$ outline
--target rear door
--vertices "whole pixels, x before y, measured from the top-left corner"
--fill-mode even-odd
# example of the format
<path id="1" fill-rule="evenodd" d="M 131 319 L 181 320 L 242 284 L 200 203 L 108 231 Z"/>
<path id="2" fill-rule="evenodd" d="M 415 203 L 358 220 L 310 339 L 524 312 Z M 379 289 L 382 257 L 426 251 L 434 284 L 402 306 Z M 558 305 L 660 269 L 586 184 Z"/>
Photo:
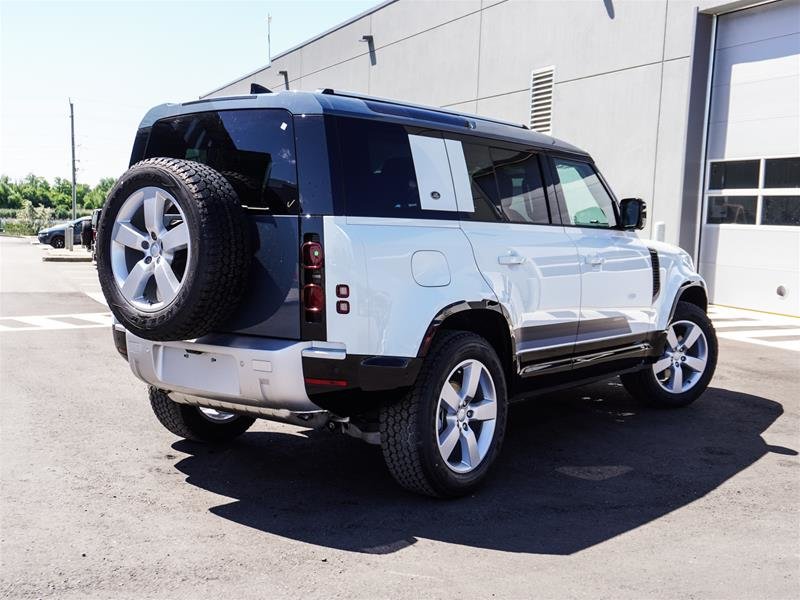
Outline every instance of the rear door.
<path id="1" fill-rule="evenodd" d="M 576 354 L 609 344 L 614 345 L 628 341 L 635 342 L 654 327 L 653 288 L 652 262 L 648 248 L 632 231 L 617 229 L 618 216 L 613 197 L 594 166 L 590 162 L 572 158 L 553 156 L 552 170 L 560 203 L 562 219 L 568 236 L 578 249 L 582 284 L 580 316 L 576 348 Z"/>
<path id="2" fill-rule="evenodd" d="M 448 141 L 448 149 L 461 217 L 461 226 L 470 241 L 478 267 L 508 314 L 513 326 L 517 356 L 522 374 L 532 374 L 545 367 L 559 366 L 568 369 L 578 328 L 580 292 L 580 272 L 576 247 L 558 220 L 556 205 L 544 175 L 542 156 L 535 151 L 474 140 Z M 462 196 L 471 196 L 471 211 L 463 211 Z"/>
<path id="3" fill-rule="evenodd" d="M 287 111 L 276 109 L 234 109 L 218 111 L 206 111 L 180 115 L 159 120 L 153 126 L 141 158 L 166 157 L 185 159 L 206 164 L 220 173 L 234 189 L 250 220 L 254 254 L 246 289 L 241 302 L 232 316 L 219 330 L 227 332 L 292 339 L 301 338 L 301 314 L 299 284 L 299 198 L 294 127 L 294 119 Z"/>

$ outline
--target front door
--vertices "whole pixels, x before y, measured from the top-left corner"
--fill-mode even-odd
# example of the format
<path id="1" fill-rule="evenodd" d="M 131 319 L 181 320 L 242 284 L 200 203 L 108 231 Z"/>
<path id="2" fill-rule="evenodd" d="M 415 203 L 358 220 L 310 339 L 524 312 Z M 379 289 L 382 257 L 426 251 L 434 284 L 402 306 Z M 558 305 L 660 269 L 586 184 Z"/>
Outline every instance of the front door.
<path id="1" fill-rule="evenodd" d="M 559 222 L 555 202 L 550 203 L 543 177 L 543 156 L 527 150 L 502 147 L 493 142 L 447 140 L 447 148 L 459 203 L 462 229 L 470 241 L 479 270 L 496 295 L 512 323 L 519 367 L 524 376 L 546 368 L 570 368 L 572 351 L 578 331 L 580 288 L 580 272 L 576 247 Z M 461 197 L 470 195 L 471 202 L 462 202 Z M 470 210 L 462 210 L 466 204 Z"/>
<path id="2" fill-rule="evenodd" d="M 652 261 L 648 247 L 632 232 L 618 229 L 614 199 L 593 165 L 588 162 L 555 156 L 551 161 L 561 208 L 562 219 L 569 237 L 578 249 L 582 285 L 580 309 L 580 320 L 576 343 L 576 355 L 602 347 L 641 341 L 654 328 L 655 318 Z"/>

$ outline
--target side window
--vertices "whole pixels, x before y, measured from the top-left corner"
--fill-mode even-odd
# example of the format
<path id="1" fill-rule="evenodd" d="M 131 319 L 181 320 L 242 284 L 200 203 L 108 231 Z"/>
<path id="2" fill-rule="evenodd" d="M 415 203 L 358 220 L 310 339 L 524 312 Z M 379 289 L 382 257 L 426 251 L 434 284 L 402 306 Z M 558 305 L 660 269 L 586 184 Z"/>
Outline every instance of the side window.
<path id="1" fill-rule="evenodd" d="M 481 144 L 463 143 L 462 145 L 470 183 L 474 207 L 474 213 L 468 213 L 468 217 L 472 220 L 478 221 L 499 222 L 504 220 L 498 208 L 499 200 L 493 165 L 490 153 L 489 147 Z"/>
<path id="2" fill-rule="evenodd" d="M 405 128 L 399 125 L 361 119 L 340 118 L 338 124 L 341 154 L 342 176 L 347 214 L 355 216 L 396 217 L 420 217 L 419 195 L 409 138 Z"/>
<path id="3" fill-rule="evenodd" d="M 470 181 L 475 212 L 466 216 L 472 220 L 481 221 L 538 224 L 549 224 L 551 221 L 539 163 L 535 153 L 497 148 L 482 144 L 464 142 L 463 149 Z"/>
<path id="4" fill-rule="evenodd" d="M 589 227 L 602 227 L 607 228 L 616 226 L 616 219 L 613 204 L 613 200 L 604 187 L 593 167 L 587 163 L 554 157 L 554 162 L 567 214 L 568 224 Z"/>
<path id="5" fill-rule="evenodd" d="M 507 220 L 513 223 L 550 224 L 549 211 L 537 155 L 533 153 L 491 148 L 491 155 L 495 171 L 500 203 L 498 207 Z"/>

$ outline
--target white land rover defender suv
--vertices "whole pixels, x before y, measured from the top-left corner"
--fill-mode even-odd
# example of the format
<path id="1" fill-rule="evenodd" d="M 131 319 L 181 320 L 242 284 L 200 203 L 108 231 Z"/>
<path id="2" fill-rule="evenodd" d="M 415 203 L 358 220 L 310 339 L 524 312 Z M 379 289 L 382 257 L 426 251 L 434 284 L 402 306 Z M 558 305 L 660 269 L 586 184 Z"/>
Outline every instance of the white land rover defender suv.
<path id="1" fill-rule="evenodd" d="M 651 405 L 673 407 L 690 404 L 707 388 L 717 361 L 717 340 L 707 315 L 706 287 L 687 254 L 674 246 L 639 239 L 633 230 L 642 229 L 646 207 L 640 199 L 617 200 L 587 152 L 515 124 L 324 89 L 318 92 L 262 93 L 157 106 L 144 117 L 135 139 L 130 167 L 111 192 L 103 211 L 98 237 L 98 268 L 104 293 L 116 320 L 112 336 L 135 375 L 149 386 L 149 398 L 158 421 L 177 436 L 204 442 L 225 442 L 243 433 L 258 418 L 340 430 L 380 446 L 391 474 L 404 488 L 428 495 L 453 497 L 471 492 L 486 478 L 503 445 L 509 400 L 619 374 L 630 394 Z"/>

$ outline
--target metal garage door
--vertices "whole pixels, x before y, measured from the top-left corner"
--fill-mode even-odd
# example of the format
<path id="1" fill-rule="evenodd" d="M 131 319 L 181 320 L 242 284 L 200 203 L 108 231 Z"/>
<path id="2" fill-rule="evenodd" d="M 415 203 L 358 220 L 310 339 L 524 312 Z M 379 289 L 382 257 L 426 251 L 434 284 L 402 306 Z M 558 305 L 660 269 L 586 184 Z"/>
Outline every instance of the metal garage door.
<path id="1" fill-rule="evenodd" d="M 713 303 L 800 316 L 800 0 L 781 0 L 718 17 L 709 115 L 703 217 L 700 245 L 700 270 L 708 282 Z"/>

